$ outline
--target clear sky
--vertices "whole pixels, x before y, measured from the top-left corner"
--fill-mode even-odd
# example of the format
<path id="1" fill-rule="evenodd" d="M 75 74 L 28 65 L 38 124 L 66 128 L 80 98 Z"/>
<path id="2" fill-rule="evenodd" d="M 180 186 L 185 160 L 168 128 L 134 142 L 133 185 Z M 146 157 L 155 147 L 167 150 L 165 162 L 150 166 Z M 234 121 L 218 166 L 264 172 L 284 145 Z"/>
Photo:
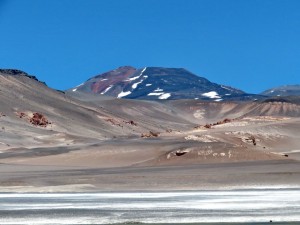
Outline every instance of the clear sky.
<path id="1" fill-rule="evenodd" d="M 300 84 L 300 0 L 294 0 L 0 0 L 0 68 L 17 68 L 37 76 L 40 80 L 44 81 L 51 87 L 62 90 L 70 88 L 79 84 L 93 76 L 124 65 L 129 65 L 139 68 L 147 66 L 183 67 L 214 82 L 229 85 L 254 94 L 274 86 L 286 84 Z"/>

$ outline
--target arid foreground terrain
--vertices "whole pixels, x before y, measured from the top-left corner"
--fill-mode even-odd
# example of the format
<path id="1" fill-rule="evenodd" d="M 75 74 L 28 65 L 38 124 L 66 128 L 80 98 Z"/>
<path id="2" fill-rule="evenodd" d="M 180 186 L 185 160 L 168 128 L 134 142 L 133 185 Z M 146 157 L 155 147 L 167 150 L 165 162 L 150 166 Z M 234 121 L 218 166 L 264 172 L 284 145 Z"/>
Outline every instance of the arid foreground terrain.
<path id="1" fill-rule="evenodd" d="M 49 88 L 42 83 L 26 76 L 0 74 L 0 192 L 11 191 L 93 191 L 148 190 L 193 190 L 275 186 L 292 187 L 300 187 L 300 106 L 298 97 L 287 100 L 270 100 L 246 102 L 206 102 L 195 100 L 173 100 L 149 101 L 117 99 L 95 96 L 79 96 L 75 98 L 64 93 Z"/>

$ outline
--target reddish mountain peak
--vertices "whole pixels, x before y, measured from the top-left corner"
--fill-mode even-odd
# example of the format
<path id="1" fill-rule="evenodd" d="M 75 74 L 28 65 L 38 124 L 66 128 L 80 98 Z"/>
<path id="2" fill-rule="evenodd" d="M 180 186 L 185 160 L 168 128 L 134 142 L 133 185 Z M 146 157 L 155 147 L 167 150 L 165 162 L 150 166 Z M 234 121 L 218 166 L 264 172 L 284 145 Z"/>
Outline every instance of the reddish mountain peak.
<path id="1" fill-rule="evenodd" d="M 133 67 L 129 66 L 123 66 L 121 67 L 120 67 L 116 69 L 106 72 L 102 74 L 100 74 L 94 77 L 95 78 L 105 78 L 113 76 L 126 76 L 127 74 L 131 74 L 135 72 L 137 69 Z"/>
<path id="2" fill-rule="evenodd" d="M 123 66 L 118 68 L 104 73 L 97 76 L 92 79 L 93 81 L 91 84 L 91 89 L 93 93 L 101 93 L 106 90 L 113 85 L 123 81 L 127 78 L 129 77 L 137 71 L 137 69 L 133 67 L 129 66 Z"/>

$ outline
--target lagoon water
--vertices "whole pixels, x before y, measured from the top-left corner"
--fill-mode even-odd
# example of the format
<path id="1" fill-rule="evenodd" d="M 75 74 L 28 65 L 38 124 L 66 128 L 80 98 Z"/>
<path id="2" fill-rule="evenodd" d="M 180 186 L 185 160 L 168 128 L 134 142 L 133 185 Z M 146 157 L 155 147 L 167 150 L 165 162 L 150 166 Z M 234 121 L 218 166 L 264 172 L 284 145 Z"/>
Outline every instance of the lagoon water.
<path id="1" fill-rule="evenodd" d="M 163 224 L 168 223 L 178 223 L 182 224 L 193 223 L 199 224 L 204 223 L 218 224 L 228 222 L 237 222 L 240 224 L 256 224 L 269 223 L 271 219 L 274 224 L 285 224 L 285 222 L 295 222 L 287 224 L 300 224 L 300 189 L 296 188 L 283 188 L 281 189 L 255 189 L 212 191 L 189 191 L 167 192 L 126 192 L 116 193 L 117 192 L 106 193 L 0 193 L 0 224 L 95 224 L 150 223 L 148 224 L 157 223 Z"/>

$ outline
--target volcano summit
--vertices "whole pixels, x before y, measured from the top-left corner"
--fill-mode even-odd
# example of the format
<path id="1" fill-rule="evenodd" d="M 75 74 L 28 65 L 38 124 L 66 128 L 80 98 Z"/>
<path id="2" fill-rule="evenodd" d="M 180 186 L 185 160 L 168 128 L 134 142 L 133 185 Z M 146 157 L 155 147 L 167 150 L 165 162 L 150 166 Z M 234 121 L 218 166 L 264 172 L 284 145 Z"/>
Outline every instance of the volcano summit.
<path id="1" fill-rule="evenodd" d="M 240 90 L 224 85 L 217 84 L 210 81 L 205 78 L 196 75 L 183 68 L 146 67 L 141 69 L 137 69 L 130 66 L 123 66 L 111 71 L 92 77 L 82 84 L 67 91 L 70 93 L 75 92 L 89 93 L 104 95 L 120 98 L 153 100 L 160 99 L 198 99 L 218 101 L 229 99 L 240 99 L 251 98 L 252 96 Z"/>

